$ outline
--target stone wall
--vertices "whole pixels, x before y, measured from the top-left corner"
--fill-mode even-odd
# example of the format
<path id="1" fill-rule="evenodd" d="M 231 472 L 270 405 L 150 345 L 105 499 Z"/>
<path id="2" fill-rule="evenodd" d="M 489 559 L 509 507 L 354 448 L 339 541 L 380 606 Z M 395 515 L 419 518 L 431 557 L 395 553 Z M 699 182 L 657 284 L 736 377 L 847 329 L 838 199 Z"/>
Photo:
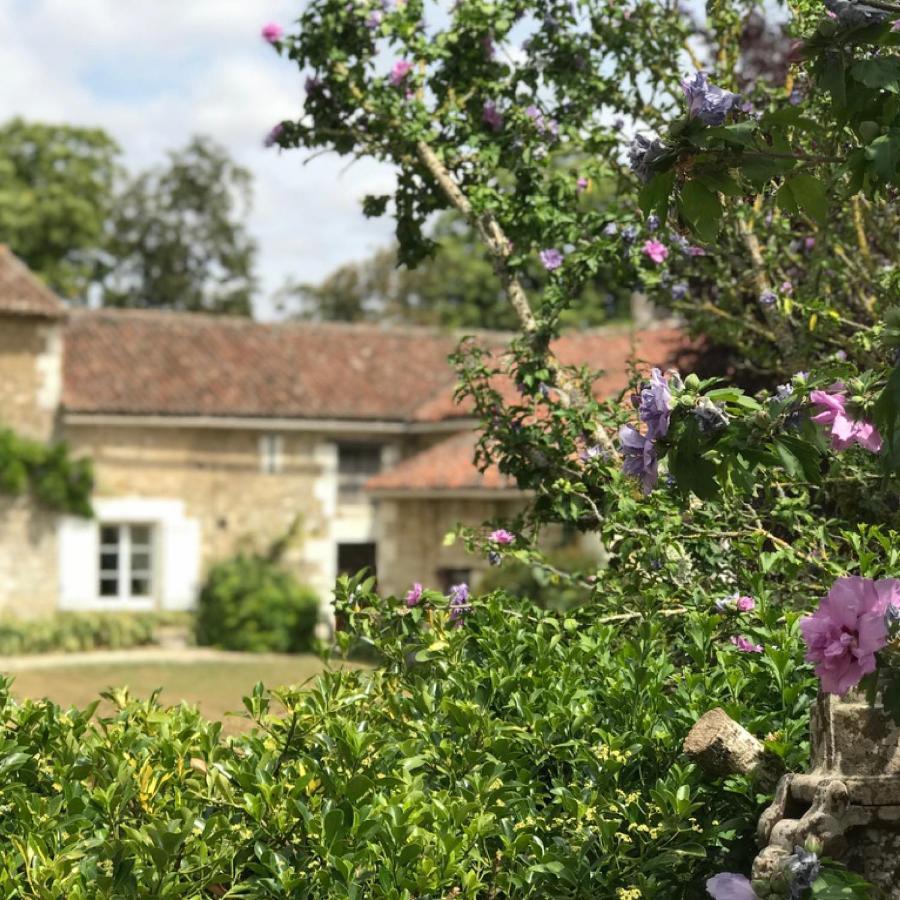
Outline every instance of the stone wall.
<path id="1" fill-rule="evenodd" d="M 52 614 L 57 608 L 58 579 L 56 516 L 37 508 L 27 497 L 15 498 L 0 497 L 0 617 L 10 615 L 22 618 L 33 618 Z"/>
<path id="2" fill-rule="evenodd" d="M 420 582 L 427 586 L 440 588 L 439 576 L 442 569 L 471 570 L 471 585 L 477 589 L 479 574 L 489 567 L 486 560 L 466 552 L 464 544 L 458 541 L 448 546 L 444 546 L 444 536 L 459 523 L 475 527 L 490 519 L 508 520 L 523 506 L 523 499 L 507 495 L 501 499 L 485 500 L 462 497 L 428 497 L 404 499 L 377 499 L 377 520 L 379 587 L 383 593 L 402 596 L 412 582 Z"/>
<path id="3" fill-rule="evenodd" d="M 282 471 L 270 474 L 261 472 L 259 442 L 261 432 L 201 428 L 66 426 L 66 437 L 75 452 L 92 458 L 96 477 L 96 496 L 174 499 L 184 500 L 186 515 L 200 521 L 203 568 L 247 546 L 262 550 L 287 530 L 296 515 L 302 518 L 303 538 L 319 539 L 329 527 L 313 488 L 321 469 L 315 458 L 316 438 L 305 434 L 284 434 Z M 287 558 L 299 566 L 303 560 L 302 542 L 298 542 Z"/>
<path id="4" fill-rule="evenodd" d="M 59 323 L 36 318 L 0 316 L 0 426 L 10 427 L 24 436 L 46 441 L 53 435 L 61 389 L 62 331 Z"/>

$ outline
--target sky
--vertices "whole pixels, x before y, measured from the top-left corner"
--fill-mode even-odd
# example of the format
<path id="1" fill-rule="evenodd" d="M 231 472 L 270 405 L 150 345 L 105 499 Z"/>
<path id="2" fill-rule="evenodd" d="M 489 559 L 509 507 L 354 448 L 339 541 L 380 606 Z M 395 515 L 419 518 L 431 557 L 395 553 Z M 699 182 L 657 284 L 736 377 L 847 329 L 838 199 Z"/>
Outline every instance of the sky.
<path id="1" fill-rule="evenodd" d="M 303 77 L 291 63 L 282 59 L 259 37 L 262 25 L 272 20 L 290 26 L 304 0 L 0 0 L 0 122 L 16 115 L 33 120 L 102 127 L 122 146 L 124 164 L 133 172 L 164 161 L 167 150 L 183 147 L 194 133 L 213 136 L 255 177 L 254 211 L 247 226 L 259 245 L 258 265 L 261 287 L 255 310 L 259 319 L 276 316 L 271 296 L 288 278 L 316 282 L 344 262 L 361 259 L 391 240 L 391 219 L 366 220 L 358 204 L 364 193 L 390 193 L 394 180 L 390 169 L 368 160 L 352 163 L 329 154 L 306 162 L 303 152 L 263 148 L 263 138 L 275 122 L 297 116 L 303 99 Z"/>

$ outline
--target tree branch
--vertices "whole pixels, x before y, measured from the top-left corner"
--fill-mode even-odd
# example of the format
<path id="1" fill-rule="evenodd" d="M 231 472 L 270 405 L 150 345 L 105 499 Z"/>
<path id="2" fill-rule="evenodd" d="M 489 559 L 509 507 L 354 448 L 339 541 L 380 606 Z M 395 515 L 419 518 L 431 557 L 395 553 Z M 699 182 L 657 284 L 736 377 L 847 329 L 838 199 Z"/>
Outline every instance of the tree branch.
<path id="1" fill-rule="evenodd" d="M 495 271 L 526 335 L 532 337 L 538 333 L 538 324 L 522 284 L 509 265 L 512 246 L 495 217 L 490 213 L 477 214 L 451 173 L 428 143 L 420 139 L 416 145 L 418 158 L 435 180 L 451 203 L 477 231 L 488 250 Z M 553 372 L 563 405 L 569 406 L 581 394 L 579 386 L 567 375 L 549 349 L 542 349 L 547 367 Z M 595 437 L 599 445 L 614 459 L 618 459 L 618 452 L 602 425 L 598 424 L 595 429 Z"/>

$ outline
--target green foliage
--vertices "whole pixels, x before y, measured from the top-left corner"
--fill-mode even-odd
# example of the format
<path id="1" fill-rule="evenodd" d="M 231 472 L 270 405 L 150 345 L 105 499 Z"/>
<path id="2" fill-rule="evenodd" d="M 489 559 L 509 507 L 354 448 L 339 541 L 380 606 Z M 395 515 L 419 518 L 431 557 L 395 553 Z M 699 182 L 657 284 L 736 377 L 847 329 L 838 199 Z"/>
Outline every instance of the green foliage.
<path id="1" fill-rule="evenodd" d="M 115 142 L 102 130 L 65 125 L 48 125 L 12 119 L 0 127 L 0 242 L 5 243 L 63 297 L 82 300 L 94 276 L 105 241 L 105 225 L 111 207 L 120 151 Z"/>
<path id="2" fill-rule="evenodd" d="M 549 552 L 538 561 L 529 561 L 527 552 L 523 551 L 521 561 L 516 552 L 510 553 L 500 566 L 493 567 L 485 573 L 479 584 L 479 591 L 485 594 L 500 591 L 513 597 L 529 599 L 543 609 L 566 610 L 580 606 L 589 601 L 592 591 L 580 578 L 589 577 L 598 569 L 599 563 L 597 559 L 573 548 L 563 548 Z"/>
<path id="3" fill-rule="evenodd" d="M 259 554 L 242 553 L 231 559 L 215 564 L 210 570 L 199 595 L 196 622 L 197 644 L 217 646 L 226 649 L 253 652 L 300 652 L 309 650 L 313 642 L 313 631 L 318 618 L 319 600 L 311 590 L 300 585 L 292 574 L 281 566 L 278 561 Z"/>
<path id="4" fill-rule="evenodd" d="M 516 323 L 515 315 L 506 302 L 491 263 L 473 231 L 456 214 L 444 213 L 429 232 L 429 239 L 435 242 L 434 255 L 423 260 L 414 268 L 398 267 L 396 248 L 381 249 L 367 260 L 342 266 L 317 285 L 289 285 L 279 294 L 279 302 L 286 311 L 303 318 L 343 321 L 362 321 L 369 320 L 457 328 L 513 329 Z M 617 290 L 610 285 L 605 271 L 594 278 L 563 314 L 565 324 L 580 327 L 596 326 L 628 314 L 628 291 Z M 534 262 L 524 277 L 529 287 L 538 290 L 547 283 L 547 274 Z"/>
<path id="5" fill-rule="evenodd" d="M 22 437 L 8 429 L 0 429 L 0 492 L 16 496 L 29 491 L 39 504 L 49 509 L 85 517 L 92 517 L 91 496 L 94 484 L 92 464 L 86 459 L 73 459 L 65 443 L 48 445 Z"/>
<path id="6" fill-rule="evenodd" d="M 223 148 L 208 138 L 196 137 L 182 150 L 169 153 L 168 165 L 139 174 L 118 195 L 109 223 L 109 266 L 102 283 L 102 301 L 106 306 L 179 309 L 187 311 L 250 315 L 255 282 L 253 271 L 256 249 L 244 226 L 251 204 L 251 173 L 236 164 Z"/>
<path id="7" fill-rule="evenodd" d="M 190 616 L 186 614 L 168 613 L 60 613 L 52 617 L 32 620 L 0 619 L 0 655 L 13 655 L 62 652 L 66 653 L 102 649 L 123 649 L 154 644 L 156 630 L 161 626 L 182 624 L 189 626 Z"/>

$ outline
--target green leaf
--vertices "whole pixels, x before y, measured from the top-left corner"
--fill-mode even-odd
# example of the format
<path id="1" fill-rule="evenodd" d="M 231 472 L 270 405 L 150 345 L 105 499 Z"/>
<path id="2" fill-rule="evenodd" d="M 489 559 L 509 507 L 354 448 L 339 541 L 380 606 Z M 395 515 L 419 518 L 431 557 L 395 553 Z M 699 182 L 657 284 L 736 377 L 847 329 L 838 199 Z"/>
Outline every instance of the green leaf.
<path id="1" fill-rule="evenodd" d="M 900 59 L 886 56 L 856 61 L 851 68 L 851 75 L 860 82 L 868 87 L 877 89 L 881 88 L 894 93 L 900 93 Z"/>
<path id="2" fill-rule="evenodd" d="M 888 379 L 887 384 L 876 402 L 874 409 L 874 416 L 875 422 L 882 436 L 884 444 L 883 452 L 888 463 L 895 471 L 900 471 L 900 364 L 894 368 Z"/>
<path id="3" fill-rule="evenodd" d="M 898 167 L 900 163 L 900 132 L 896 129 L 891 129 L 890 133 L 878 137 L 865 149 L 866 156 L 870 161 L 870 168 L 879 178 L 885 181 L 892 181 L 896 179 Z"/>
<path id="4" fill-rule="evenodd" d="M 675 171 L 668 171 L 654 176 L 641 190 L 639 197 L 639 206 L 646 216 L 655 212 L 662 222 L 668 218 L 668 212 L 669 198 L 673 189 L 675 181 Z"/>
<path id="5" fill-rule="evenodd" d="M 809 174 L 799 173 L 787 179 L 779 190 L 776 198 L 779 206 L 788 212 L 803 211 L 820 224 L 826 224 L 828 213 L 828 200 L 825 187 L 821 180 Z"/>
<path id="6" fill-rule="evenodd" d="M 331 845 L 344 832 L 344 813 L 339 809 L 336 808 L 331 810 L 326 814 L 323 825 L 323 831 L 326 845 Z"/>
<path id="7" fill-rule="evenodd" d="M 719 230 L 719 225 L 723 210 L 717 194 L 710 190 L 698 181 L 692 181 L 686 183 L 682 189 L 679 199 L 679 209 L 683 218 L 687 221 L 698 236 L 705 241 L 712 241 L 717 237 Z"/>

